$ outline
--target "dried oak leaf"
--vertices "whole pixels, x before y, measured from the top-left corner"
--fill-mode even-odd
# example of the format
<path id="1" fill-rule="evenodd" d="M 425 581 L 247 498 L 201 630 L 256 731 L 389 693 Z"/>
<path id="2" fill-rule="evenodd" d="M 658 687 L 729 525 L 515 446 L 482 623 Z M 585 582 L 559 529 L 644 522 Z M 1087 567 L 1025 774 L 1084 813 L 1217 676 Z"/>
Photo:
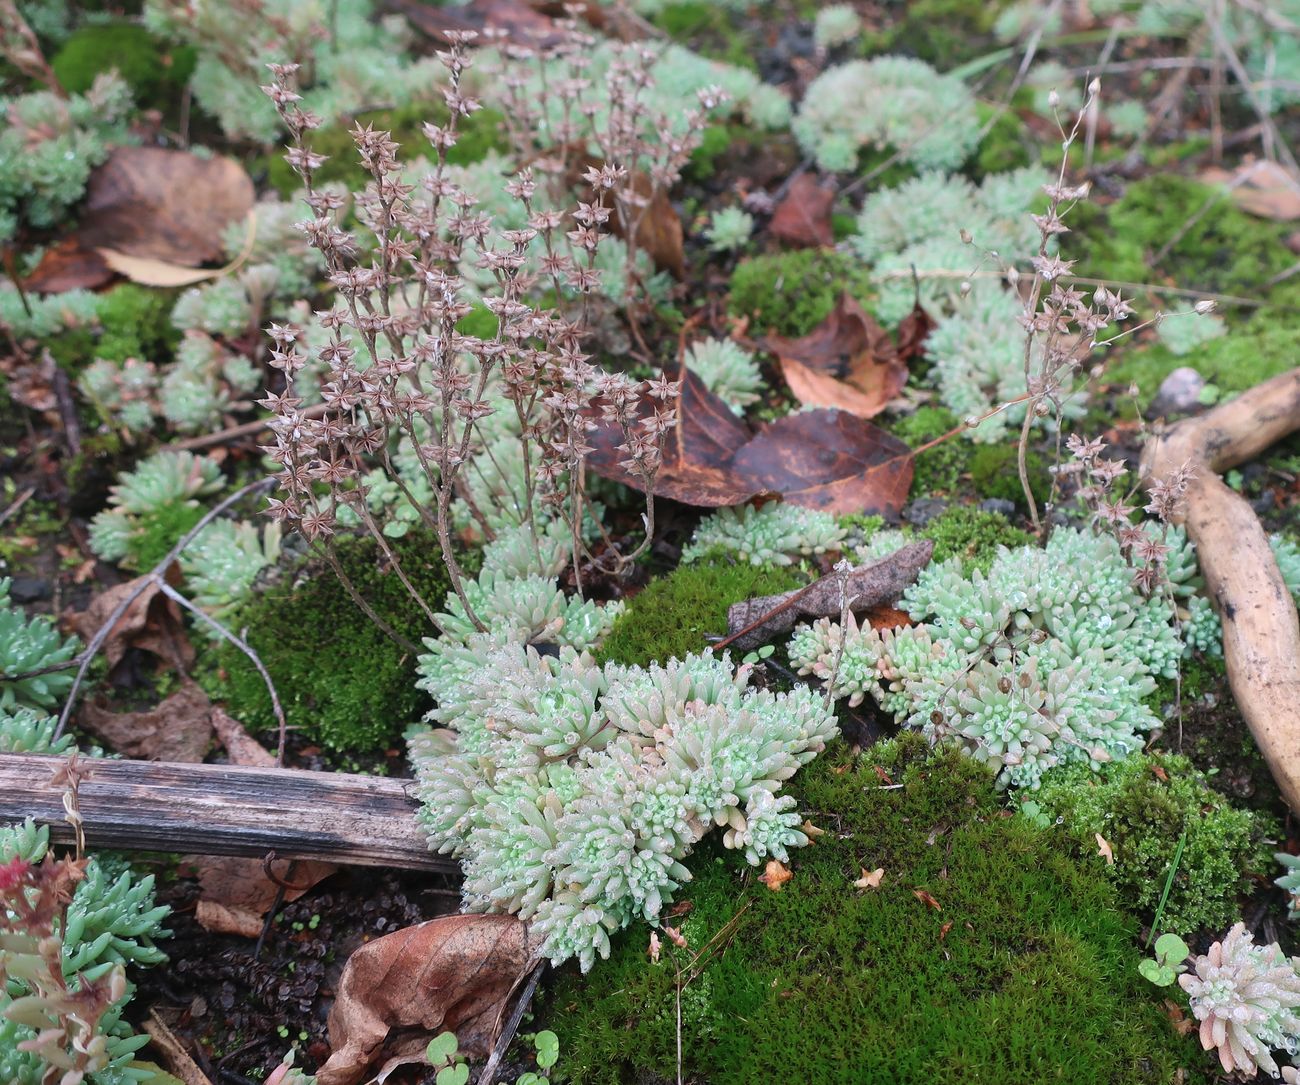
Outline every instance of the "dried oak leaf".
<path id="1" fill-rule="evenodd" d="M 34 290 L 50 291 L 50 277 L 57 268 L 64 290 L 73 285 L 89 286 L 104 283 L 107 264 L 97 251 L 103 249 L 132 258 L 150 261 L 155 268 L 163 264 L 192 269 L 224 258 L 223 232 L 230 223 L 245 220 L 254 205 L 254 187 L 245 169 L 233 159 L 217 156 L 203 158 L 189 152 L 153 147 L 118 147 L 90 176 L 78 226 L 70 239 L 85 256 L 64 248 L 48 274 L 43 260 L 26 284 Z M 86 281 L 72 284 L 70 270 L 80 262 Z"/>
<path id="2" fill-rule="evenodd" d="M 797 398 L 806 406 L 836 408 L 867 418 L 873 417 L 901 392 L 908 380 L 909 370 L 891 336 L 846 292 L 825 319 L 807 335 L 794 339 L 769 335 L 763 344 L 779 358 L 786 381 Z"/>
<path id="3" fill-rule="evenodd" d="M 194 860 L 201 891 L 194 917 L 208 931 L 251 938 L 259 937 L 264 926 L 266 914 L 275 903 L 280 887 L 266 876 L 261 859 L 227 856 L 207 856 Z M 283 899 L 286 903 L 295 900 L 338 870 L 335 864 L 309 860 L 280 860 L 273 870 L 286 886 Z"/>
<path id="4" fill-rule="evenodd" d="M 532 952 L 526 924 L 509 915 L 456 915 L 437 918 L 376 939 L 354 951 L 345 965 L 328 1021 L 332 1054 L 316 1075 L 319 1085 L 352 1085 L 366 1077 L 370 1066 L 411 1056 L 420 1057 L 429 1039 L 443 1031 L 455 1032 L 460 1051 L 471 1058 L 487 1054 L 510 992 L 532 964 Z"/>
<path id="5" fill-rule="evenodd" d="M 835 198 L 834 190 L 823 187 L 812 173 L 803 173 L 793 181 L 787 193 L 775 210 L 769 226 L 769 232 L 781 241 L 796 247 L 826 247 L 834 244 L 831 217 L 831 211 Z"/>
<path id="6" fill-rule="evenodd" d="M 156 584 L 148 584 L 131 603 L 114 625 L 102 647 L 111 679 L 128 649 L 137 648 L 159 656 L 178 672 L 186 673 L 194 660 L 194 650 L 185 634 L 179 606 L 164 595 Z M 70 615 L 69 625 L 88 642 L 108 620 L 123 598 L 136 589 L 142 578 L 137 578 L 94 596 L 87 610 Z"/>
<path id="7" fill-rule="evenodd" d="M 841 515 L 860 513 L 896 518 L 906 500 L 915 465 L 908 445 L 854 414 L 835 410 L 810 410 L 791 414 L 769 425 L 736 454 L 733 467 L 755 492 L 769 491 L 779 493 L 792 503 Z"/>
<path id="8" fill-rule="evenodd" d="M 861 872 L 862 876 L 853 882 L 854 887 L 861 889 L 878 888 L 882 882 L 885 872 L 883 867 L 879 867 L 869 873 L 865 868 L 861 868 Z"/>
<path id="9" fill-rule="evenodd" d="M 1300 178 L 1281 164 L 1265 160 L 1247 160 L 1232 172 L 1219 167 L 1213 167 L 1204 171 L 1200 179 L 1206 183 L 1227 186 L 1230 198 L 1241 209 L 1252 215 L 1277 221 L 1291 221 L 1300 218 Z"/>
<path id="10" fill-rule="evenodd" d="M 750 432 L 734 413 L 691 372 L 683 368 L 680 395 L 676 403 L 677 423 L 665 438 L 662 461 L 654 483 L 654 495 L 701 507 L 715 507 L 739 504 L 751 499 L 762 489 L 737 476 L 732 466 L 736 453 L 750 441 Z M 586 465 L 597 474 L 641 489 L 641 483 L 621 464 L 628 456 L 620 447 L 624 436 L 616 423 L 601 419 L 598 409 L 589 414 L 596 427 L 586 435 L 592 450 Z M 656 402 L 645 389 L 637 408 L 639 418 L 648 416 Z"/>
<path id="11" fill-rule="evenodd" d="M 108 709 L 100 699 L 85 702 L 78 715 L 80 725 L 115 751 L 132 758 L 170 762 L 197 763 L 203 761 L 212 737 L 211 706 L 205 692 L 187 678 L 179 689 L 149 711 L 115 712 Z"/>
<path id="12" fill-rule="evenodd" d="M 783 864 L 776 860 L 770 860 L 766 863 L 763 875 L 759 876 L 758 881 L 764 884 L 773 892 L 779 892 L 787 882 L 793 878 L 793 873 Z"/>

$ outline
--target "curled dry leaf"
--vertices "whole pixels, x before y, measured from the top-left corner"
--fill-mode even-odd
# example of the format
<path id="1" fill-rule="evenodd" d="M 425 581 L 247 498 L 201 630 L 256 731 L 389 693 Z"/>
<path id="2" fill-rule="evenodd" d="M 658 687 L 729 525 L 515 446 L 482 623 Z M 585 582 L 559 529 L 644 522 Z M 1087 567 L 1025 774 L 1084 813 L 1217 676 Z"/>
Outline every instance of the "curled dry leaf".
<path id="1" fill-rule="evenodd" d="M 377 939 L 358 948 L 346 962 L 328 1021 L 332 1054 L 317 1074 L 318 1085 L 352 1085 L 364 1079 L 370 1066 L 408 1057 L 419 1062 L 429 1039 L 443 1031 L 455 1032 L 461 1052 L 470 1057 L 483 1057 L 489 1051 L 504 1008 L 514 986 L 532 965 L 533 955 L 526 924 L 509 915 L 456 915 L 437 918 Z"/>
<path id="2" fill-rule="evenodd" d="M 875 514 L 891 519 L 899 514 L 911 484 L 915 464 L 908 445 L 852 413 L 834 410 L 810 410 L 785 416 L 768 426 L 739 451 L 734 462 L 737 473 L 747 480 L 756 492 L 769 491 L 782 494 L 788 502 L 841 515 L 858 513 Z"/>
<path id="3" fill-rule="evenodd" d="M 763 875 L 759 876 L 758 880 L 767 886 L 772 892 L 779 892 L 785 884 L 791 880 L 793 876 L 792 872 L 783 864 L 776 860 L 769 860 L 766 864 Z"/>
<path id="4" fill-rule="evenodd" d="M 807 335 L 796 339 L 769 335 L 763 345 L 779 357 L 785 379 L 798 399 L 807 406 L 837 408 L 868 419 L 875 416 L 902 391 L 908 379 L 908 367 L 894 341 L 851 295 L 844 293 L 829 315 Z"/>
<path id="5" fill-rule="evenodd" d="M 230 223 L 244 221 L 254 206 L 254 185 L 245 170 L 235 159 L 217 156 L 203 158 L 189 152 L 152 147 L 118 147 L 90 176 L 78 228 L 69 240 L 79 252 L 64 246 L 49 270 L 44 259 L 26 285 L 35 290 L 51 292 L 55 273 L 62 289 L 100 285 L 111 276 L 111 269 L 95 250 L 108 249 L 125 257 L 194 269 L 224 258 L 223 232 Z M 72 282 L 74 267 L 82 271 L 84 281 Z"/>
<path id="6" fill-rule="evenodd" d="M 196 859 L 201 895 L 196 905 L 195 918 L 208 931 L 251 938 L 259 937 L 265 924 L 265 917 L 275 903 L 280 887 L 265 875 L 262 859 L 228 856 L 210 856 Z M 335 864 L 309 860 L 278 860 L 271 867 L 284 886 L 284 903 L 292 902 L 339 869 Z"/>
<path id="7" fill-rule="evenodd" d="M 149 584 L 135 598 L 116 622 L 103 645 L 103 651 L 112 679 L 129 648 L 138 648 L 158 656 L 179 672 L 185 673 L 194 660 L 194 650 L 185 634 L 179 605 L 162 594 L 157 584 Z M 69 625 L 88 642 L 107 621 L 124 597 L 131 594 L 144 578 L 137 578 L 94 596 L 87 610 L 69 615 Z"/>
<path id="8" fill-rule="evenodd" d="M 1232 172 L 1214 166 L 1202 173 L 1201 180 L 1207 183 L 1226 185 L 1233 203 L 1249 214 L 1278 221 L 1289 221 L 1300 219 L 1300 179 L 1290 170 L 1279 163 L 1267 160 L 1246 160 Z"/>
<path id="9" fill-rule="evenodd" d="M 665 436 L 662 460 L 653 488 L 656 495 L 704 508 L 740 504 L 756 495 L 751 485 L 735 473 L 731 466 L 736 454 L 750 439 L 750 432 L 720 398 L 713 394 L 695 374 L 683 367 L 680 395 L 676 403 L 678 424 Z M 588 414 L 596 426 L 588 435 L 588 443 L 594 448 L 586 464 L 596 473 L 640 489 L 640 484 L 621 464 L 628 457 L 619 447 L 624 438 L 617 424 L 602 419 L 595 408 Z M 647 418 L 656 402 L 643 390 L 638 415 Z"/>
<path id="10" fill-rule="evenodd" d="M 834 190 L 823 187 L 812 173 L 803 173 L 792 182 L 787 193 L 775 210 L 769 226 L 769 232 L 781 241 L 796 247 L 825 247 L 834 244 L 831 217 L 831 211 L 835 198 Z"/>
<path id="11" fill-rule="evenodd" d="M 1105 858 L 1108 865 L 1114 865 L 1115 861 L 1112 847 L 1106 839 L 1099 833 L 1095 833 L 1095 838 L 1098 845 L 1098 855 Z"/>
<path id="12" fill-rule="evenodd" d="M 197 763 L 203 760 L 212 738 L 211 705 L 204 691 L 189 679 L 184 679 L 180 688 L 151 710 L 134 712 L 112 712 L 100 699 L 84 702 L 78 715 L 78 723 L 113 750 L 132 758 L 170 762 Z"/>
<path id="13" fill-rule="evenodd" d="M 926 890 L 922 889 L 913 889 L 914 896 L 923 903 L 934 910 L 941 911 L 942 907 L 938 900 Z"/>
<path id="14" fill-rule="evenodd" d="M 869 872 L 863 867 L 861 872 L 862 876 L 853 882 L 854 887 L 861 889 L 873 889 L 879 887 L 883 879 L 885 871 L 883 867 L 879 867 L 874 870 Z"/>

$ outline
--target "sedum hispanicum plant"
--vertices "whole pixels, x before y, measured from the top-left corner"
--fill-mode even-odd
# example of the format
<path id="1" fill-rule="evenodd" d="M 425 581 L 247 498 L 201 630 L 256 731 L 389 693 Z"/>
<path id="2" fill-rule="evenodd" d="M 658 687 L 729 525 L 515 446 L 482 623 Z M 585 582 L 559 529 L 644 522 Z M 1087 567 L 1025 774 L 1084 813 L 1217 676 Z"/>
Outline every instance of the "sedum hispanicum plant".
<path id="1" fill-rule="evenodd" d="M 379 481 L 394 487 L 437 540 L 467 620 L 481 628 L 454 549 L 458 509 L 489 539 L 503 526 L 522 524 L 535 533 L 557 516 L 567 523 L 576 572 L 595 557 L 584 543 L 586 434 L 595 415 L 618 427 L 629 470 L 649 494 L 658 468 L 662 436 L 674 423 L 677 385 L 664 378 L 642 385 L 592 365 L 582 348 L 590 297 L 602 287 L 597 255 L 613 217 L 633 234 L 644 208 L 630 176 L 654 152 L 658 184 L 668 184 L 689 153 L 689 137 L 659 153 L 630 88 L 599 144 L 606 157 L 582 171 L 591 199 L 561 198 L 528 167 L 501 181 L 503 191 L 523 212 L 521 225 L 502 230 L 454 180 L 446 156 L 457 140 L 457 123 L 479 107 L 461 85 L 470 62 L 462 34 L 438 57 L 449 75 L 443 94 L 450 120 L 444 125 L 425 124 L 431 159 L 414 177 L 403 171 L 388 133 L 359 126 L 352 134 L 371 181 L 355 198 L 358 231 L 345 230 L 337 221 L 344 197 L 317 187 L 313 175 L 324 162 L 305 139 L 319 119 L 299 106 L 293 65 L 274 65 L 269 93 L 293 139 L 287 159 L 300 176 L 313 217 L 302 225 L 311 244 L 320 253 L 338 301 L 318 318 L 325 337 L 310 343 L 293 327 L 272 324 L 272 365 L 284 373 L 285 386 L 262 401 L 273 413 L 271 457 L 280 467 L 281 496 L 272 503 L 272 515 L 299 528 L 343 575 L 330 541 L 342 521 L 358 522 L 375 537 L 389 562 L 433 622 L 433 604 L 414 591 L 372 510 L 371 491 Z M 322 403 L 308 414 L 293 384 L 308 366 L 320 367 Z M 465 335 L 456 325 L 473 310 L 471 296 L 497 320 L 494 335 Z M 518 472 L 502 470 L 496 454 L 511 447 Z M 518 489 L 478 484 L 493 473 L 500 480 L 519 478 Z M 618 569 L 637 557 L 606 547 Z M 490 286 L 466 281 L 470 270 L 490 273 Z M 653 530 L 653 503 L 647 499 L 647 541 Z M 481 506 L 479 498 L 501 503 L 506 513 Z M 536 302 L 546 288 L 558 308 Z M 374 616 L 349 585 L 353 599 Z"/>
<path id="2" fill-rule="evenodd" d="M 779 694 L 747 688 L 749 667 L 734 669 L 728 657 L 693 656 L 648 668 L 595 664 L 589 655 L 568 645 L 543 653 L 526 641 L 527 632 L 507 640 L 470 632 L 459 657 L 423 657 L 420 666 L 439 705 L 429 715 L 439 729 L 418 729 L 407 735 L 423 806 L 418 817 L 434 849 L 456 855 L 464 862 L 464 902 L 469 909 L 512 913 L 528 920 L 543 943 L 542 952 L 556 963 L 576 957 L 584 971 L 610 952 L 609 936 L 639 916 L 655 924 L 690 875 L 682 862 L 705 833 L 717 827 L 724 846 L 742 851 L 749 862 L 787 858 L 788 849 L 808 843 L 793 798 L 779 794 L 783 783 L 837 732 L 826 698 L 806 687 Z"/>
<path id="3" fill-rule="evenodd" d="M 48 850 L 48 830 L 30 822 L 0 830 L 0 1030 L 0 1080 L 17 1085 L 76 1085 L 86 1079 L 94 1085 L 138 1085 L 158 1079 L 156 1071 L 136 1062 L 136 1053 L 149 1039 L 135 1034 L 121 1016 L 134 991 L 126 969 L 153 966 L 166 959 L 154 942 L 167 934 L 161 924 L 170 909 L 154 904 L 152 875 L 137 880 L 126 866 L 109 859 L 56 859 Z"/>
<path id="4" fill-rule="evenodd" d="M 1174 677 L 1182 649 L 1173 623 L 1173 606 L 1163 595 L 1145 596 L 1134 585 L 1134 573 L 1113 536 L 1062 527 L 1043 546 L 1002 550 L 986 576 L 977 569 L 967 576 L 956 558 L 927 567 L 903 596 L 902 606 L 919 624 L 883 631 L 824 619 L 796 630 L 788 651 L 799 672 L 831 681 L 833 694 L 856 704 L 869 694 L 901 723 L 920 729 L 934 741 L 950 740 L 997 772 L 999 784 L 1036 787 L 1045 771 L 1056 764 L 1096 764 L 1124 757 L 1142 747 L 1144 734 L 1160 722 L 1142 700 L 1155 689 L 1155 677 Z"/>
<path id="5" fill-rule="evenodd" d="M 46 709 L 54 707 L 72 685 L 72 676 L 67 670 L 57 669 L 44 673 L 33 673 L 58 664 L 66 664 L 76 654 L 78 642 L 74 636 L 62 637 L 51 620 L 44 616 L 28 617 L 22 609 L 13 604 L 9 594 L 10 578 L 0 578 L 0 716 L 24 707 Z"/>

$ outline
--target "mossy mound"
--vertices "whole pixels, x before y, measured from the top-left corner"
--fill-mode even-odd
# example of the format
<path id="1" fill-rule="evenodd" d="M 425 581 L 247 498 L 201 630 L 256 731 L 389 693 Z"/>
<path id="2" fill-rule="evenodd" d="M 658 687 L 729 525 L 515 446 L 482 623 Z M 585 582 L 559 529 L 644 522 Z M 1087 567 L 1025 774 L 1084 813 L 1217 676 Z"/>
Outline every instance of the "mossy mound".
<path id="1" fill-rule="evenodd" d="M 258 654 L 275 683 L 289 726 L 336 751 L 369 752 L 397 740 L 403 729 L 418 719 L 427 705 L 427 697 L 415 687 L 415 659 L 364 616 L 329 566 L 312 562 L 296 582 L 283 582 L 253 599 L 230 624 L 237 629 L 247 627 L 247 641 Z M 341 563 L 358 591 L 395 630 L 415 643 L 436 632 L 418 604 L 411 598 L 372 539 L 343 540 L 339 544 Z M 276 726 L 268 692 L 256 670 L 240 651 L 224 644 L 214 650 L 216 665 L 207 669 L 205 683 L 212 697 L 225 700 L 231 713 L 251 728 L 270 729 Z M 433 608 L 441 608 L 450 584 L 435 541 L 417 531 L 391 543 L 407 576 Z"/>
<path id="2" fill-rule="evenodd" d="M 847 255 L 828 250 L 810 249 L 759 256 L 741 261 L 732 272 L 728 308 L 733 315 L 749 318 L 751 331 L 756 334 L 772 332 L 787 336 L 804 336 L 830 314 L 841 295 L 847 291 L 860 301 L 868 301 L 871 291 L 867 269 Z"/>
<path id="3" fill-rule="evenodd" d="M 311 149 L 327 157 L 327 161 L 314 173 L 315 184 L 342 183 L 354 192 L 363 190 L 372 177 L 361 164 L 351 132 L 356 124 L 387 131 L 399 145 L 399 158 L 404 164 L 421 157 L 433 158 L 433 151 L 422 129 L 424 123 L 445 124 L 448 118 L 446 107 L 440 102 L 418 102 L 394 109 L 359 113 L 352 122 L 335 124 L 315 130 L 310 136 Z M 454 165 L 466 165 L 482 160 L 491 150 L 508 151 L 501 113 L 485 107 L 458 122 L 458 143 L 448 151 L 447 160 Z M 301 189 L 301 180 L 281 155 L 275 155 L 267 163 L 268 183 L 286 199 Z"/>
<path id="4" fill-rule="evenodd" d="M 935 543 L 931 561 L 937 562 L 955 558 L 959 559 L 966 575 L 977 569 L 984 573 L 988 572 L 1001 547 L 1013 548 L 1029 544 L 1033 539 L 1028 533 L 1015 527 L 1002 514 L 984 511 L 974 506 L 952 506 L 926 524 L 921 534 Z"/>
<path id="5" fill-rule="evenodd" d="M 1187 354 L 1177 355 L 1160 344 L 1125 352 L 1115 364 L 1106 368 L 1103 379 L 1108 384 L 1119 387 L 1136 384 L 1138 388 L 1138 402 L 1144 410 L 1150 405 L 1164 379 L 1177 368 L 1187 366 L 1193 368 L 1224 397 L 1235 395 L 1292 368 L 1300 351 L 1300 320 L 1273 310 L 1263 310 L 1225 335 L 1207 342 Z"/>
<path id="6" fill-rule="evenodd" d="M 914 473 L 911 493 L 919 495 L 940 496 L 958 491 L 962 475 L 969 471 L 971 457 L 974 453 L 974 444 L 961 435 L 949 439 L 914 457 Z M 912 413 L 902 416 L 889 427 L 891 433 L 914 449 L 955 429 L 960 423 L 954 414 L 943 407 L 922 407 Z"/>
<path id="7" fill-rule="evenodd" d="M 1062 1082 L 1153 1083 L 1202 1080 L 1203 1057 L 1194 1041 L 1173 1032 L 1156 991 L 1137 976 L 1136 925 L 1119 910 L 1104 872 L 1076 862 L 1025 817 L 1008 816 L 986 770 L 956 752 L 927 753 L 924 741 L 908 736 L 856 757 L 839 745 L 794 778 L 790 790 L 823 836 L 791 857 L 792 880 L 773 893 L 735 856 L 704 847 L 693 858 L 694 879 L 680 895 L 691 907 L 675 919 L 690 946 L 679 952 L 661 935 L 665 955 L 657 965 L 647 959 L 648 928 L 635 924 L 586 978 L 566 974 L 549 1002 L 548 1025 L 563 1038 L 566 1079 L 582 1085 L 675 1080 L 677 1052 L 677 978 L 681 974 L 680 1033 L 684 1079 L 718 1085 L 744 1085 L 788 1076 L 809 1083 L 1019 1083 Z M 878 888 L 855 888 L 854 880 L 880 867 L 884 871 Z"/>
<path id="8" fill-rule="evenodd" d="M 976 491 L 981 497 L 1007 500 L 1019 505 L 1025 505 L 1025 496 L 1019 473 L 1018 460 L 1018 447 L 1014 444 L 979 445 L 970 456 L 969 467 Z M 1050 494 L 1051 483 L 1047 461 L 1036 451 L 1026 450 L 1026 467 L 1030 486 L 1040 510 Z"/>
<path id="9" fill-rule="evenodd" d="M 112 21 L 86 25 L 74 31 L 51 60 L 51 66 L 61 85 L 71 94 L 83 94 L 90 89 L 97 75 L 115 69 L 130 87 L 137 102 L 143 107 L 169 111 L 180 98 L 180 92 L 192 74 L 197 58 L 197 52 L 190 46 L 170 46 L 156 38 L 142 25 L 126 21 Z"/>
<path id="10" fill-rule="evenodd" d="M 1286 231 L 1280 225 L 1253 218 L 1234 206 L 1227 191 L 1170 174 L 1158 174 L 1131 184 L 1119 201 L 1104 210 L 1083 203 L 1072 212 L 1071 226 L 1075 233 L 1066 236 L 1062 248 L 1066 257 L 1081 257 L 1078 274 L 1125 282 L 1175 281 L 1182 287 L 1229 295 L 1257 297 L 1262 285 L 1292 266 L 1295 258 L 1284 242 Z M 1157 265 L 1153 260 L 1167 244 L 1170 248 Z"/>
<path id="11" fill-rule="evenodd" d="M 1189 936 L 1205 927 L 1219 933 L 1241 916 L 1238 896 L 1249 888 L 1249 873 L 1270 870 L 1270 851 L 1261 844 L 1269 828 L 1268 819 L 1232 806 L 1223 795 L 1213 790 L 1185 756 L 1136 755 L 1094 774 L 1084 767 L 1050 772 L 1034 799 L 1050 818 L 1062 818 L 1081 855 L 1096 857 L 1098 833 L 1110 844 L 1115 862 L 1111 866 L 1096 858 L 1096 864 L 1113 878 L 1122 899 L 1146 923 L 1153 922 L 1181 836 L 1187 835 L 1159 928 Z"/>
<path id="12" fill-rule="evenodd" d="M 601 648 L 600 659 L 647 667 L 652 662 L 662 662 L 704 650 L 708 645 L 707 637 L 727 634 L 727 610 L 731 604 L 753 597 L 782 592 L 801 587 L 807 581 L 792 569 L 755 566 L 732 559 L 720 558 L 681 566 L 667 576 L 659 577 L 631 600 Z"/>

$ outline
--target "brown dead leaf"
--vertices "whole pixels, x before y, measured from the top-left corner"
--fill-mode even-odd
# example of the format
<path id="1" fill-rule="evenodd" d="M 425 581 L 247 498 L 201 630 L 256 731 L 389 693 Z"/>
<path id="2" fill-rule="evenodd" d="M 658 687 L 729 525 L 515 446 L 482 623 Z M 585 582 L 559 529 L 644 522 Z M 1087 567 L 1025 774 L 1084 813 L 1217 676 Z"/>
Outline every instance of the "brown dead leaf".
<path id="1" fill-rule="evenodd" d="M 78 228 L 64 243 L 50 268 L 46 268 L 48 253 L 27 283 L 33 290 L 50 291 L 53 278 L 64 288 L 97 286 L 108 280 L 103 271 L 112 272 L 102 255 L 93 250 L 107 249 L 126 257 L 194 268 L 224 258 L 223 232 L 230 223 L 243 221 L 252 209 L 255 196 L 252 181 L 237 160 L 219 156 L 204 158 L 186 151 L 130 146 L 114 148 L 106 162 L 90 175 Z M 76 268 L 84 274 L 80 281 L 74 281 Z"/>
<path id="2" fill-rule="evenodd" d="M 138 648 L 158 656 L 179 672 L 186 673 L 194 659 L 194 651 L 185 634 L 179 606 L 162 594 L 157 585 L 150 584 L 136 597 L 117 621 L 104 644 L 103 650 L 111 679 L 128 648 Z M 95 596 L 86 611 L 70 614 L 69 625 L 86 640 L 90 640 L 113 613 L 121 600 L 135 589 L 143 578 L 136 578 Z"/>
<path id="3" fill-rule="evenodd" d="M 103 246 L 95 250 L 112 271 L 142 285 L 161 287 L 182 287 L 196 284 L 222 274 L 223 268 L 192 268 L 148 257 L 135 257 Z"/>
<path id="4" fill-rule="evenodd" d="M 661 955 L 661 944 L 656 931 L 651 930 L 649 938 L 649 942 L 647 950 L 647 955 L 652 963 L 658 963 Z"/>
<path id="5" fill-rule="evenodd" d="M 807 335 L 794 339 L 770 335 L 763 341 L 766 348 L 778 356 L 788 384 L 798 399 L 807 406 L 838 408 L 865 418 L 873 417 L 901 392 L 907 381 L 908 369 L 892 339 L 850 294 L 844 293 L 829 315 Z"/>
<path id="6" fill-rule="evenodd" d="M 461 1052 L 470 1057 L 483 1057 L 488 1052 L 510 991 L 531 966 L 532 954 L 527 925 L 511 915 L 455 915 L 441 917 L 379 938 L 358 948 L 346 962 L 328 1020 L 332 1054 L 316 1075 L 320 1085 L 353 1085 L 366 1077 L 369 1066 L 411 1053 L 420 1058 L 429 1039 L 443 1030 L 455 1032 Z"/>
<path id="7" fill-rule="evenodd" d="M 754 492 L 769 491 L 782 494 L 788 502 L 841 515 L 860 513 L 896 518 L 907 496 L 915 466 L 908 445 L 863 419 L 846 411 L 808 410 L 786 416 L 769 425 L 738 452 L 733 463 L 737 471 Z"/>
<path id="8" fill-rule="evenodd" d="M 266 914 L 274 904 L 280 887 L 266 876 L 261 859 L 226 856 L 195 857 L 201 892 L 194 915 L 203 928 L 216 933 L 232 934 L 248 938 L 258 938 L 264 926 Z M 339 869 L 335 864 L 306 860 L 279 860 L 272 867 L 277 877 L 285 884 L 284 902 L 294 901 Z"/>
<path id="9" fill-rule="evenodd" d="M 1105 858 L 1108 865 L 1114 865 L 1115 860 L 1112 848 L 1108 841 L 1099 833 L 1095 833 L 1095 838 L 1099 849 L 1097 854 Z"/>
<path id="10" fill-rule="evenodd" d="M 688 949 L 688 940 L 679 929 L 665 924 L 662 929 L 673 945 L 680 949 Z"/>
<path id="11" fill-rule="evenodd" d="M 1173 1028 L 1179 1035 L 1186 1036 L 1196 1031 L 1197 1026 L 1192 1020 L 1188 1019 L 1182 1008 L 1171 999 L 1164 999 L 1163 1006 Z"/>
<path id="12" fill-rule="evenodd" d="M 803 173 L 793 181 L 785 197 L 776 208 L 769 226 L 770 234 L 787 244 L 798 247 L 826 247 L 834 244 L 831 220 L 831 211 L 835 197 L 833 189 L 824 188 L 812 173 Z"/>
<path id="13" fill-rule="evenodd" d="M 815 844 L 818 839 L 826 834 L 826 830 L 816 826 L 810 820 L 805 819 L 800 828 L 803 833 L 809 838 L 810 843 Z"/>
<path id="14" fill-rule="evenodd" d="M 913 893 L 915 897 L 929 907 L 935 910 L 941 911 L 942 907 L 935 897 L 927 891 L 923 889 L 914 889 Z"/>
<path id="15" fill-rule="evenodd" d="M 879 632 L 912 624 L 912 618 L 908 613 L 888 605 L 877 605 L 866 610 L 861 618 Z"/>
<path id="16" fill-rule="evenodd" d="M 55 388 L 56 374 L 56 362 L 48 350 L 43 350 L 39 359 L 15 365 L 8 373 L 8 390 L 14 401 L 27 408 L 39 412 L 52 412 L 58 410 L 58 396 Z"/>
<path id="17" fill-rule="evenodd" d="M 1215 166 L 1202 172 L 1200 179 L 1205 183 L 1226 185 L 1234 203 L 1249 214 L 1278 221 L 1291 221 L 1300 218 L 1300 179 L 1280 163 L 1267 160 L 1247 160 L 1231 172 Z"/>
<path id="18" fill-rule="evenodd" d="M 681 393 L 676 403 L 678 424 L 666 435 L 662 461 L 653 489 L 656 495 L 703 508 L 739 504 L 751 499 L 759 491 L 735 473 L 731 466 L 737 452 L 751 439 L 747 428 L 716 395 L 711 392 L 695 374 L 683 368 Z M 617 424 L 602 420 L 598 409 L 593 408 L 589 415 L 596 426 L 586 437 L 594 450 L 586 463 L 593 472 L 640 489 L 640 484 L 620 463 L 628 457 L 619 447 L 624 438 Z M 638 412 L 640 417 L 647 417 L 656 403 L 644 390 Z"/>
<path id="19" fill-rule="evenodd" d="M 773 892 L 779 892 L 785 884 L 791 880 L 793 876 L 792 872 L 783 864 L 776 860 L 769 860 L 766 864 L 763 875 L 759 876 L 758 881 L 764 884 Z"/>
<path id="20" fill-rule="evenodd" d="M 151 710 L 136 712 L 113 712 L 106 707 L 102 698 L 86 702 L 80 710 L 78 721 L 83 727 L 118 753 L 138 759 L 190 763 L 202 762 L 212 738 L 211 706 L 205 693 L 192 681 L 185 679 L 180 688 Z"/>
<path id="21" fill-rule="evenodd" d="M 862 876 L 853 882 L 854 888 L 865 889 L 872 889 L 877 888 L 881 885 L 885 872 L 883 867 L 879 867 L 874 870 L 869 872 L 864 868 L 861 869 Z"/>
<path id="22" fill-rule="evenodd" d="M 1169 778 L 1167 772 L 1159 765 L 1153 763 L 1150 767 L 1152 772 L 1157 778 L 1163 782 L 1168 782 Z"/>
<path id="23" fill-rule="evenodd" d="M 76 289 L 95 289 L 111 282 L 115 274 L 95 249 L 84 247 L 75 236 L 63 239 L 45 251 L 37 268 L 23 281 L 24 289 L 43 294 L 57 294 Z"/>
<path id="24" fill-rule="evenodd" d="M 897 352 L 901 361 L 907 363 L 923 353 L 925 340 L 936 325 L 935 322 L 918 302 L 897 328 Z"/>
<path id="25" fill-rule="evenodd" d="M 894 786 L 894 781 L 888 772 L 881 766 L 877 764 L 872 766 L 873 770 L 883 786 L 890 787 Z"/>

